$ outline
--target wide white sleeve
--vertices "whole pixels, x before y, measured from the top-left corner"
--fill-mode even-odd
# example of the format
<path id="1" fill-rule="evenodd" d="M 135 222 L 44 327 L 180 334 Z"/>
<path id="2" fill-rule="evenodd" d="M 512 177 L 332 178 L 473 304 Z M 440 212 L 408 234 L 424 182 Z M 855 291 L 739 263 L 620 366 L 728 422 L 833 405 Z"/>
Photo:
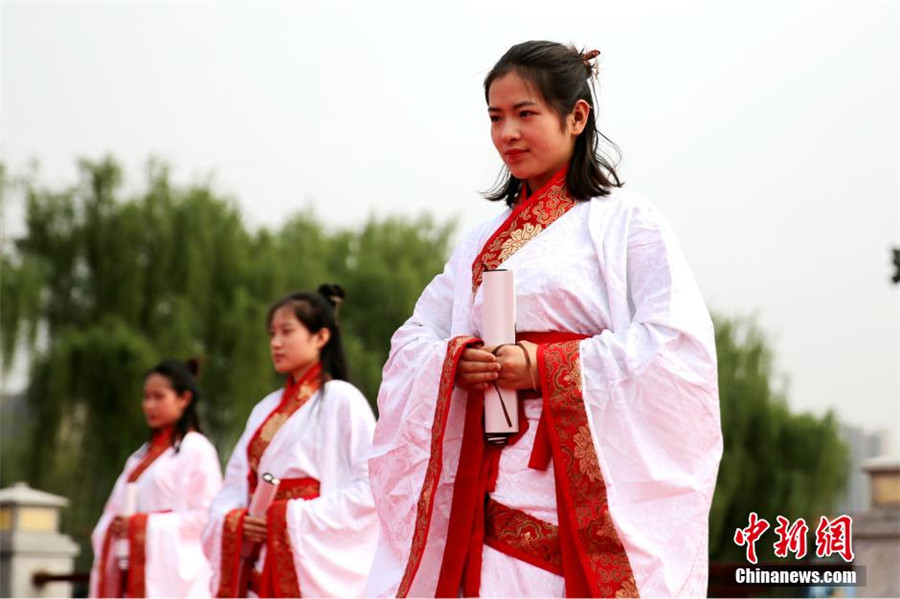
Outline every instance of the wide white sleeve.
<path id="1" fill-rule="evenodd" d="M 208 593 L 209 567 L 201 549 L 201 536 L 208 519 L 210 505 L 222 486 L 222 474 L 216 450 L 205 438 L 197 436 L 186 438 L 182 445 L 180 458 L 188 468 L 179 475 L 187 501 L 184 509 L 160 513 L 151 513 L 147 518 L 146 535 L 147 574 L 146 581 L 148 596 L 202 596 Z"/>
<path id="2" fill-rule="evenodd" d="M 130 471 L 130 457 L 123 471 L 119 476 L 105 505 L 100 518 L 91 535 L 91 542 L 94 555 L 94 559 L 90 576 L 89 597 L 96 597 L 100 596 L 99 584 L 100 568 L 111 568 L 110 563 L 102 564 L 102 551 L 108 528 L 112 521 L 122 510 L 126 473 Z M 114 551 L 111 551 L 109 561 L 115 561 Z"/>
<path id="3" fill-rule="evenodd" d="M 609 508 L 629 556 L 641 595 L 653 596 L 705 594 L 708 518 L 722 447 L 713 325 L 698 287 L 669 226 L 652 205 L 640 201 L 632 207 L 621 228 L 592 214 L 591 231 L 604 271 L 615 322 L 613 328 L 579 343 L 582 391 L 588 412 L 591 431 L 608 491 Z M 627 248 L 623 261 L 619 259 L 622 247 Z"/>
<path id="4" fill-rule="evenodd" d="M 378 394 L 379 419 L 375 431 L 372 454 L 375 468 L 380 468 L 377 459 L 408 444 L 403 431 L 411 421 L 430 428 L 433 414 L 437 385 L 436 375 L 440 374 L 448 345 L 453 333 L 453 316 L 460 285 L 468 285 L 471 277 L 471 263 L 474 245 L 478 243 L 483 235 L 483 227 L 470 232 L 460 243 L 443 269 L 425 288 L 417 301 L 412 315 L 392 336 L 390 353 L 383 369 L 382 381 Z"/>
<path id="5" fill-rule="evenodd" d="M 368 458 L 371 448 L 375 420 L 367 401 L 357 389 L 348 383 L 336 381 L 327 384 L 323 399 L 324 405 L 322 437 L 324 445 L 320 454 L 321 496 L 311 500 L 295 499 L 288 502 L 287 520 L 292 550 L 302 594 L 312 596 L 361 596 L 369 573 L 377 540 L 378 523 L 369 482 Z"/>
<path id="6" fill-rule="evenodd" d="M 466 259 L 471 260 L 470 240 L 464 240 L 456 250 L 442 272 L 431 281 L 418 299 L 413 314 L 392 336 L 390 354 L 384 368 L 378 396 L 379 418 L 375 429 L 373 451 L 369 461 L 371 485 L 380 522 L 380 538 L 366 592 L 370 596 L 395 596 L 410 554 L 410 544 L 416 519 L 417 503 L 429 457 L 438 386 L 453 328 L 453 311 L 459 285 L 469 285 L 465 272 L 471 278 L 471 264 L 466 265 Z"/>
<path id="7" fill-rule="evenodd" d="M 232 509 L 247 508 L 248 502 L 249 484 L 247 478 L 249 467 L 247 456 L 247 445 L 255 430 L 250 424 L 256 422 L 253 416 L 256 412 L 255 407 L 244 432 L 238 441 L 227 464 L 221 489 L 212 501 L 209 508 L 208 519 L 202 534 L 203 549 L 213 573 L 210 585 L 211 592 L 214 597 L 218 589 L 221 563 L 222 535 L 225 518 Z"/>

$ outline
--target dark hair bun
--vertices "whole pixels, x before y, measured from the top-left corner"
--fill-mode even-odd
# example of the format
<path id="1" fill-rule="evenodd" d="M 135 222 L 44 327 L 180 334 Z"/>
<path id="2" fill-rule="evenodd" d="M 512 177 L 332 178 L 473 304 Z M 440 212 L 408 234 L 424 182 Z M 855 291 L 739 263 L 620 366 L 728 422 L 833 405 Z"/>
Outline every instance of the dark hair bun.
<path id="1" fill-rule="evenodd" d="M 185 361 L 184 365 L 191 375 L 195 377 L 199 375 L 201 367 L 201 358 L 197 357 L 191 357 Z"/>
<path id="2" fill-rule="evenodd" d="M 336 284 L 321 284 L 318 289 L 318 293 L 327 299 L 334 307 L 338 307 L 343 301 L 345 297 L 345 293 L 342 287 Z"/>

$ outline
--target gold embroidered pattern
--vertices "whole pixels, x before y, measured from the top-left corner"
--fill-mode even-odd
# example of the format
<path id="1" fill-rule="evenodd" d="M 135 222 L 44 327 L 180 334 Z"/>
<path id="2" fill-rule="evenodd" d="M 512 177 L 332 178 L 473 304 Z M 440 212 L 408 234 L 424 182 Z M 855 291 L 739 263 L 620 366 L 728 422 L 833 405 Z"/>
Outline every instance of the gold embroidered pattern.
<path id="1" fill-rule="evenodd" d="M 507 506 L 489 498 L 485 507 L 485 530 L 484 534 L 485 544 L 506 554 L 558 575 L 563 575 L 562 557 L 557 526 L 550 524 L 516 509 Z"/>
<path id="2" fill-rule="evenodd" d="M 172 434 L 171 430 L 166 433 L 155 436 L 138 465 L 130 472 L 127 478 L 127 482 L 131 483 L 136 482 L 141 475 L 162 455 L 166 452 L 171 445 Z"/>
<path id="3" fill-rule="evenodd" d="M 275 501 L 269 511 L 267 560 L 271 560 L 271 564 L 266 568 L 272 577 L 272 597 L 293 597 L 297 598 L 302 596 L 295 567 L 288 528 L 286 511 L 288 501 Z"/>
<path id="4" fill-rule="evenodd" d="M 536 225 L 531 223 L 525 223 L 522 228 L 511 232 L 509 236 L 501 246 L 501 250 L 497 259 L 501 263 L 517 251 L 533 238 L 537 236 L 543 229 L 540 225 Z"/>
<path id="5" fill-rule="evenodd" d="M 478 341 L 477 338 L 459 336 L 449 341 L 440 381 L 433 422 L 430 455 L 422 488 L 417 504 L 416 518 L 408 561 L 397 594 L 398 598 L 407 596 L 421 561 L 428 534 L 433 506 L 434 496 L 442 468 L 443 439 L 450 405 L 450 401 L 455 382 L 456 368 L 462 352 L 468 344 Z"/>
<path id="6" fill-rule="evenodd" d="M 593 444 L 590 432 L 587 428 L 582 428 L 574 435 L 573 440 L 574 445 L 573 450 L 574 456 L 578 463 L 579 470 L 593 482 L 595 481 L 602 480 L 602 475 Z"/>
<path id="7" fill-rule="evenodd" d="M 131 517 L 128 524 L 129 540 L 129 554 L 128 597 L 146 597 L 145 584 L 146 550 L 146 529 L 148 518 L 148 513 L 139 513 Z"/>
<path id="8" fill-rule="evenodd" d="M 243 536 L 243 521 L 246 514 L 246 509 L 238 508 L 227 513 L 223 525 L 220 556 L 220 582 L 216 597 L 221 598 L 233 598 L 239 596 L 240 558 Z"/>
<path id="9" fill-rule="evenodd" d="M 527 199 L 521 198 L 517 206 L 486 243 L 472 265 L 472 292 L 476 292 L 482 281 L 484 271 L 496 269 L 513 254 L 518 251 L 550 225 L 574 207 L 576 203 L 567 193 L 565 185 L 565 171 L 556 175 L 544 190 Z"/>
<path id="10" fill-rule="evenodd" d="M 293 483 L 291 479 L 282 479 L 276 494 L 275 500 L 306 499 L 318 498 L 320 490 L 320 484 L 318 480 L 311 478 L 306 478 L 302 479 L 297 479 L 297 483 Z"/>
<path id="11" fill-rule="evenodd" d="M 580 358 L 578 340 L 541 345 L 539 359 L 545 396 L 545 407 L 548 423 L 555 431 L 554 465 L 565 479 L 564 496 L 570 510 L 575 516 L 575 540 L 582 558 L 586 559 L 590 574 L 588 581 L 596 595 L 605 597 L 638 596 L 631 567 L 623 545 L 615 529 L 608 508 L 606 487 L 589 429 L 587 414 L 582 395 L 579 367 Z"/>
<path id="12" fill-rule="evenodd" d="M 277 432 L 288 418 L 288 415 L 283 413 L 274 413 L 265 423 L 260 431 L 259 439 L 265 443 L 269 443 Z"/>
<path id="13" fill-rule="evenodd" d="M 627 580 L 623 582 L 622 587 L 616 594 L 616 598 L 637 598 L 640 596 L 638 591 L 634 577 L 633 576 Z"/>
<path id="14" fill-rule="evenodd" d="M 287 386 L 281 401 L 274 411 L 270 413 L 251 439 L 247 447 L 248 461 L 250 469 L 251 493 L 255 490 L 255 484 L 259 463 L 269 444 L 283 425 L 296 412 L 314 395 L 319 388 L 320 384 L 321 364 L 315 364 L 294 387 Z"/>

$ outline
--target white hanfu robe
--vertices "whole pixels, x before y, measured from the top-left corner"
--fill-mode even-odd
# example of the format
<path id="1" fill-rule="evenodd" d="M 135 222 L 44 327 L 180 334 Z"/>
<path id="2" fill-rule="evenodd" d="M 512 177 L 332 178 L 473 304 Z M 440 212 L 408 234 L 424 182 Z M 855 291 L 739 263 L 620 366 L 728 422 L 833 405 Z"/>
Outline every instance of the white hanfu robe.
<path id="1" fill-rule="evenodd" d="M 708 559 L 708 518 L 722 447 L 713 326 L 704 302 L 672 231 L 652 204 L 636 195 L 616 188 L 610 195 L 579 203 L 546 227 L 525 226 L 511 235 L 503 250 L 508 255 L 498 267 L 514 270 L 517 288 L 517 332 L 563 331 L 589 335 L 579 343 L 564 380 L 579 388 L 587 423 L 573 453 L 586 455 L 581 467 L 598 463 L 606 489 L 609 514 L 630 562 L 634 582 L 622 592 L 650 597 L 706 596 Z M 466 391 L 454 386 L 446 413 L 442 440 L 437 435 L 439 412 L 435 407 L 444 366 L 457 338 L 481 337 L 483 296 L 480 285 L 473 293 L 473 262 L 510 213 L 509 209 L 466 235 L 443 270 L 424 290 L 410 319 L 395 333 L 378 398 L 380 416 L 370 463 L 371 481 L 381 524 L 381 536 L 366 594 L 378 596 L 435 596 L 445 548 L 466 409 Z M 541 401 L 525 401 L 528 431 L 516 445 L 503 448 L 493 498 L 552 525 L 558 524 L 553 462 L 545 471 L 527 467 L 542 406 Z M 566 591 L 562 577 L 484 546 L 480 596 L 562 596 Z"/>
<path id="2" fill-rule="evenodd" d="M 207 522 L 209 505 L 221 488 L 222 480 L 221 467 L 216 450 L 206 437 L 196 432 L 188 432 L 182 440 L 178 449 L 172 446 L 164 450 L 137 478 L 137 498 L 136 513 L 145 515 L 143 553 L 132 550 L 129 572 L 129 588 L 143 580 L 143 593 L 139 590 L 134 591 L 144 597 L 207 597 L 212 571 L 203 552 L 201 534 Z M 103 557 L 108 528 L 113 519 L 124 511 L 127 478 L 143 460 L 150 447 L 149 442 L 128 458 L 123 472 L 118 479 L 91 538 L 95 557 L 90 579 L 90 596 L 120 596 L 114 540 L 108 544 L 105 563 Z"/>
<path id="3" fill-rule="evenodd" d="M 367 459 L 370 451 L 375 421 L 372 411 L 363 395 L 350 383 L 334 380 L 328 382 L 286 420 L 272 438 L 261 457 L 258 468 L 259 475 L 269 473 L 281 479 L 315 479 L 319 484 L 319 496 L 313 499 L 290 499 L 286 509 L 286 528 L 299 591 L 302 596 L 323 597 L 327 596 L 350 597 L 361 596 L 373 558 L 378 532 L 378 523 L 369 485 Z M 204 534 L 204 547 L 215 572 L 210 589 L 213 596 L 219 595 L 222 584 L 223 531 L 227 515 L 234 510 L 247 507 L 249 503 L 248 463 L 248 444 L 260 426 L 282 401 L 282 389 L 267 396 L 252 409 L 245 431 L 238 442 L 227 465 L 224 486 L 212 504 L 210 520 Z M 261 571 L 267 556 L 265 543 L 254 567 Z"/>

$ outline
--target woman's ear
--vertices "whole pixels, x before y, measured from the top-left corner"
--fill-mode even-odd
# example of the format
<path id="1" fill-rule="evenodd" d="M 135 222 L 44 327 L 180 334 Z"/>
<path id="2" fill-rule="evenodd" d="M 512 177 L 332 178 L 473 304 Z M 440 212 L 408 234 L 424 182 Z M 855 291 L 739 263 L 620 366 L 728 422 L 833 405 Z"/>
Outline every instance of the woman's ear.
<path id="1" fill-rule="evenodd" d="M 331 336 L 331 330 L 327 327 L 322 327 L 319 331 L 315 333 L 314 338 L 316 345 L 317 349 L 321 350 L 323 348 L 327 345 L 330 340 Z"/>
<path id="2" fill-rule="evenodd" d="M 572 111 L 567 118 L 571 134 L 576 137 L 583 132 L 590 117 L 591 106 L 585 100 L 581 99 L 576 102 Z"/>
<path id="3" fill-rule="evenodd" d="M 183 413 L 188 407 L 193 399 L 193 395 L 192 391 L 188 390 L 182 394 L 177 397 L 178 403 L 181 408 Z"/>

